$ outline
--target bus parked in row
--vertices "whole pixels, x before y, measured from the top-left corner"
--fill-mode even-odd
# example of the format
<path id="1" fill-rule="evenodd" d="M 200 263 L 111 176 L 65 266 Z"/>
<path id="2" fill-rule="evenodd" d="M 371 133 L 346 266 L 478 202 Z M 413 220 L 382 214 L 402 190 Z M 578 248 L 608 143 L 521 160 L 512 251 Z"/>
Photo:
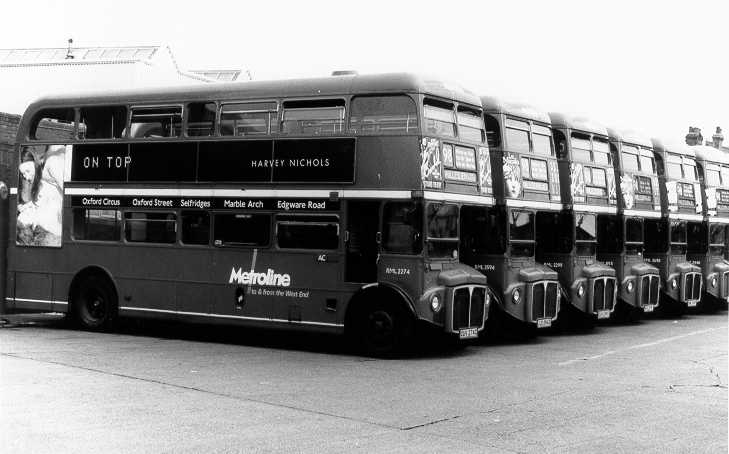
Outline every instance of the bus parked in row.
<path id="1" fill-rule="evenodd" d="M 651 259 L 660 269 L 664 291 L 664 295 L 668 297 L 666 308 L 670 304 L 680 311 L 687 307 L 695 307 L 701 299 L 703 280 L 700 267 L 687 262 L 687 222 L 701 222 L 703 218 L 701 191 L 694 153 L 689 146 L 681 143 L 673 144 L 653 138 L 652 142 L 659 179 L 661 210 L 661 219 L 649 219 L 645 221 L 645 235 L 646 259 Z"/>
<path id="2" fill-rule="evenodd" d="M 701 194 L 704 219 L 700 222 L 688 222 L 688 245 L 687 258 L 693 264 L 701 267 L 704 278 L 704 297 L 715 303 L 726 304 L 729 299 L 729 260 L 727 262 L 729 225 L 729 154 L 706 145 L 698 145 L 688 147 L 695 153 L 697 167 L 701 184 Z"/>
<path id="3" fill-rule="evenodd" d="M 538 211 L 557 213 L 561 208 L 558 168 L 547 115 L 484 96 L 482 100 L 490 156 L 491 174 L 496 205 L 478 217 L 463 217 L 463 228 L 488 232 L 489 238 L 480 248 L 465 250 L 461 259 L 487 275 L 490 286 L 496 289 L 495 301 L 496 323 L 514 321 L 539 328 L 550 327 L 558 316 L 561 298 L 557 273 L 552 268 L 536 262 L 536 222 Z"/>
<path id="4" fill-rule="evenodd" d="M 661 216 L 657 173 L 650 141 L 643 138 L 622 134 L 607 128 L 613 165 L 618 205 L 618 214 L 599 214 L 597 221 L 597 258 L 615 269 L 619 280 L 618 293 L 618 306 L 623 316 L 631 319 L 641 312 L 652 312 L 658 306 L 660 299 L 660 278 L 658 268 L 644 259 L 644 219 L 659 219 Z"/>
<path id="5" fill-rule="evenodd" d="M 597 260 L 598 215 L 616 216 L 617 212 L 617 203 L 614 172 L 606 128 L 589 120 L 559 113 L 550 113 L 559 166 L 561 194 L 564 210 L 558 215 L 545 216 L 542 223 L 538 217 L 537 231 L 542 234 L 537 236 L 538 250 L 544 250 L 544 261 L 559 272 L 565 292 L 572 307 L 594 319 L 608 319 L 614 310 L 617 291 L 616 274 L 615 269 Z"/>
<path id="6" fill-rule="evenodd" d="M 412 337 L 416 322 L 426 323 L 460 339 L 476 338 L 490 311 L 485 275 L 458 260 L 462 218 L 494 205 L 480 98 L 438 81 L 405 74 L 390 74 L 222 84 L 194 87 L 56 96 L 42 99 L 27 107 L 17 134 L 18 177 L 9 229 L 16 234 L 8 249 L 8 309 L 68 312 L 89 330 L 108 327 L 117 316 L 171 318 L 194 321 L 349 333 L 369 354 L 388 354 L 401 349 Z M 39 124 L 56 123 L 71 135 L 40 134 Z"/>

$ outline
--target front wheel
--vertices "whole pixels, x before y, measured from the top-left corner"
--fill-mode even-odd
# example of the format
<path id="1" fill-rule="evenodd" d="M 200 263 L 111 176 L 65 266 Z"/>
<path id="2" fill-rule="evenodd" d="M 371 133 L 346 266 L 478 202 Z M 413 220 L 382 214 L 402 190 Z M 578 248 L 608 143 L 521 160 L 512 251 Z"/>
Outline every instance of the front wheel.
<path id="1" fill-rule="evenodd" d="M 84 278 L 74 296 L 73 301 L 73 306 L 74 316 L 76 320 L 82 328 L 96 331 L 101 330 L 109 330 L 112 326 L 116 314 L 117 304 L 116 294 L 108 280 L 96 275 L 91 275 Z"/>
<path id="2" fill-rule="evenodd" d="M 366 355 L 384 357 L 405 353 L 414 334 L 414 322 L 412 317 L 398 306 L 393 304 L 376 304 L 362 310 L 358 328 L 360 344 Z"/>

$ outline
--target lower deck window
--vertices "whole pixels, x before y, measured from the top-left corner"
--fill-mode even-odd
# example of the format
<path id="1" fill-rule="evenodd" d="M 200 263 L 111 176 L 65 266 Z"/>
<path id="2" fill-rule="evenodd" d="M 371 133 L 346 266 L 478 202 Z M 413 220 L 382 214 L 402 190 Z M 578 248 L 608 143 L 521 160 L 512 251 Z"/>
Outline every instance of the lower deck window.
<path id="1" fill-rule="evenodd" d="M 259 247 L 267 246 L 269 243 L 271 218 L 270 214 L 223 213 L 214 215 L 214 244 L 217 246 L 236 246 Z"/>
<path id="2" fill-rule="evenodd" d="M 210 226 L 210 216 L 207 212 L 197 211 L 184 211 L 181 213 L 182 225 L 182 243 L 194 245 L 207 245 L 209 242 Z"/>
<path id="3" fill-rule="evenodd" d="M 73 210 L 73 236 L 75 240 L 106 241 L 118 241 L 120 237 L 121 223 L 121 212 L 117 210 L 106 210 L 77 208 Z"/>
<path id="4" fill-rule="evenodd" d="M 328 250 L 337 249 L 339 244 L 339 224 L 337 216 L 278 216 L 276 220 L 276 229 L 277 243 L 280 248 Z"/>
<path id="5" fill-rule="evenodd" d="M 132 212 L 125 212 L 125 237 L 127 241 L 132 242 L 159 243 L 176 243 L 177 225 L 176 214 L 172 213 Z"/>

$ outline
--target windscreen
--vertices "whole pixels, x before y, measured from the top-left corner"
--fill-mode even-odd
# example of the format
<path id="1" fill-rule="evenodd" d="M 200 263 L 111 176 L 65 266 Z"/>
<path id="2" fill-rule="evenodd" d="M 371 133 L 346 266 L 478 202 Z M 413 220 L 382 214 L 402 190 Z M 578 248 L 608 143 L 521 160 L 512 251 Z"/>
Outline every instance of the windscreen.
<path id="1" fill-rule="evenodd" d="M 534 238 L 535 234 L 534 225 L 534 213 L 527 211 L 511 211 L 509 214 L 509 236 L 511 244 L 511 254 L 514 256 L 533 256 L 534 252 Z"/>
<path id="2" fill-rule="evenodd" d="M 712 224 L 709 229 L 710 233 L 709 239 L 710 245 L 710 251 L 711 255 L 723 255 L 726 247 L 726 242 L 727 226 L 719 224 Z"/>
<path id="3" fill-rule="evenodd" d="M 428 256 L 432 257 L 441 258 L 457 258 L 458 238 L 458 230 L 459 210 L 457 205 L 437 203 L 429 203 L 427 209 Z"/>
<path id="4" fill-rule="evenodd" d="M 643 249 L 643 220 L 639 218 L 629 218 L 625 220 L 625 239 L 626 251 L 627 253 L 636 254 L 641 253 Z"/>
<path id="5" fill-rule="evenodd" d="M 595 214 L 577 214 L 575 217 L 576 253 L 580 256 L 591 256 L 595 254 L 595 244 L 597 240 L 597 219 Z"/>

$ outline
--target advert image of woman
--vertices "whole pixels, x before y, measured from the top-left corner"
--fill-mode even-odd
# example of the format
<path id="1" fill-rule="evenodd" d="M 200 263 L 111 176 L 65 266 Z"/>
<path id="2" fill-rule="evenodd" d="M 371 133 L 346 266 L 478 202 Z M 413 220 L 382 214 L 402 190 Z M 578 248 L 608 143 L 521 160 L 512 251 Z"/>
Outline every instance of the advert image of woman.
<path id="1" fill-rule="evenodd" d="M 21 155 L 19 168 L 20 180 L 18 195 L 17 234 L 16 241 L 18 245 L 56 247 L 61 247 L 63 194 L 63 179 L 65 155 L 65 145 L 49 145 L 40 155 L 26 148 Z"/>

